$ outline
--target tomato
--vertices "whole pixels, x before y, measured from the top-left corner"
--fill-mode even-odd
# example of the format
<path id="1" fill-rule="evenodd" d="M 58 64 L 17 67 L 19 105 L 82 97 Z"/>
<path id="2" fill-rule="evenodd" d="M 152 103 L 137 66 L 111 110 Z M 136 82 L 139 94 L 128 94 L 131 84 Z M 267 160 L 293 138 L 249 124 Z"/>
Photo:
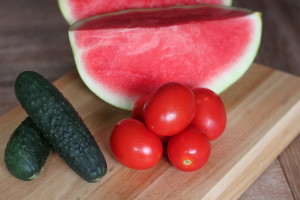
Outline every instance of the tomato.
<path id="1" fill-rule="evenodd" d="M 137 169 L 147 169 L 152 167 L 157 164 L 160 160 L 162 156 L 163 152 L 163 148 L 162 143 L 159 137 L 155 134 L 148 130 L 146 126 L 141 122 L 135 119 L 124 119 L 117 123 L 112 132 L 110 139 L 110 144 L 112 152 L 117 160 L 124 165 L 130 168 Z"/>
<path id="2" fill-rule="evenodd" d="M 180 170 L 185 171 L 194 171 L 199 169 L 205 165 L 209 159 L 210 155 L 211 149 L 210 141 L 207 135 L 203 133 L 199 130 L 191 126 L 182 132 L 170 137 L 167 148 L 167 154 L 169 159 L 173 166 L 174 166 Z"/>
<path id="3" fill-rule="evenodd" d="M 186 128 L 192 120 L 194 116 L 195 110 L 195 101 L 194 96 L 191 90 L 184 86 L 178 83 L 170 82 L 163 85 L 153 92 L 146 101 L 144 107 L 144 119 L 146 124 L 150 130 L 157 134 L 161 136 L 170 136 L 178 133 Z"/>
<path id="4" fill-rule="evenodd" d="M 226 126 L 226 122 L 227 120 L 225 107 L 220 97 L 212 91 L 208 89 L 204 88 L 197 88 L 192 91 L 194 92 L 196 103 L 196 109 L 194 118 L 191 124 L 199 129 L 206 134 L 207 134 L 210 140 L 214 140 L 221 136 L 222 132 L 223 133 Z"/>
<path id="5" fill-rule="evenodd" d="M 131 117 L 138 120 L 143 121 L 143 110 L 145 102 L 148 97 L 148 95 L 144 96 L 137 100 L 135 103 L 131 113 Z"/>

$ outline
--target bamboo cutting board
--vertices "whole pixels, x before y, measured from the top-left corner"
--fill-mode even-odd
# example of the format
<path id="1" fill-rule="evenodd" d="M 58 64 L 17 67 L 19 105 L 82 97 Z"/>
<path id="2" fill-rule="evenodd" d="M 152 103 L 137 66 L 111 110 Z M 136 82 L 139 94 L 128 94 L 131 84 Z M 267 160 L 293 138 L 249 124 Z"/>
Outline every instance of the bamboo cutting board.
<path id="1" fill-rule="evenodd" d="M 54 83 L 69 100 L 82 117 L 94 136 L 106 158 L 108 166 L 108 171 L 105 177 L 98 183 L 87 183 L 73 172 L 56 153 L 52 152 L 46 163 L 44 172 L 35 180 L 28 182 L 20 181 L 9 174 L 3 161 L 4 150 L 11 133 L 26 116 L 20 105 L 0 118 L 0 199 L 44 199 L 93 199 L 118 200 L 139 199 L 143 200 L 172 199 L 180 199 L 184 200 L 195 199 L 205 199 L 209 200 L 216 199 L 237 199 L 247 188 L 296 136 L 300 131 L 300 78 L 289 74 L 285 73 L 257 64 L 253 64 L 249 71 L 235 84 L 221 94 L 227 110 L 228 118 L 228 124 L 224 134 L 218 139 L 212 142 L 212 154 L 208 163 L 201 169 L 195 172 L 182 172 L 175 169 L 164 157 L 159 164 L 152 169 L 139 171 L 127 168 L 118 163 L 112 156 L 109 146 L 109 136 L 114 125 L 123 118 L 129 117 L 130 113 L 113 107 L 101 101 L 86 88 L 75 71 L 70 73 Z"/>

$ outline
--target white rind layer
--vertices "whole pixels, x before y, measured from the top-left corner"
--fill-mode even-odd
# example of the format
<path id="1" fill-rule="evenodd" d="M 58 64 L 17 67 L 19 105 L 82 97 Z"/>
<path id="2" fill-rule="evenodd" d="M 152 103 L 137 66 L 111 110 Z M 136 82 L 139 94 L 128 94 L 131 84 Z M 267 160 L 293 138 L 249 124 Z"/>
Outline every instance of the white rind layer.
<path id="1" fill-rule="evenodd" d="M 58 0 L 58 4 L 61 12 L 64 18 L 67 22 L 68 24 L 72 24 L 75 20 L 76 22 L 76 20 L 73 15 L 71 11 L 70 5 L 68 3 L 69 0 Z"/>
<path id="2" fill-rule="evenodd" d="M 243 76 L 250 67 L 254 60 L 257 54 L 260 44 L 261 41 L 262 27 L 261 13 L 257 12 L 255 12 L 250 15 L 244 17 L 250 18 L 248 19 L 253 22 L 253 31 L 251 37 L 251 42 L 248 43 L 248 45 L 245 50 L 246 53 L 242 56 L 234 63 L 232 65 L 229 70 L 225 72 L 220 74 L 218 77 L 213 77 L 216 79 L 220 79 L 223 81 L 216 81 L 212 80 L 212 82 L 203 86 L 211 89 L 214 91 L 219 94 L 230 86 Z"/>
<path id="3" fill-rule="evenodd" d="M 223 3 L 223 5 L 227 6 L 231 6 L 232 4 L 232 0 L 224 0 Z"/>
<path id="4" fill-rule="evenodd" d="M 242 77 L 249 68 L 253 62 L 256 56 L 260 44 L 262 28 L 261 14 L 259 12 L 255 12 L 244 17 L 248 18 L 253 24 L 253 30 L 251 40 L 246 48 L 245 53 L 234 63 L 230 69 L 216 77 L 212 80 L 206 85 L 201 85 L 201 87 L 206 87 L 211 89 L 219 94 L 230 86 Z M 95 94 L 104 101 L 112 105 L 122 109 L 132 110 L 134 102 L 140 97 L 134 96 L 130 96 L 130 97 L 118 94 L 113 92 L 103 84 L 96 81 L 88 75 L 81 58 L 82 53 L 83 49 L 77 48 L 74 36 L 76 31 L 72 31 L 72 26 L 69 32 L 69 37 L 73 52 L 78 72 L 81 78 L 88 88 Z"/>
<path id="5" fill-rule="evenodd" d="M 97 96 L 104 101 L 110 104 L 119 108 L 127 110 L 131 110 L 133 107 L 133 102 L 139 97 L 125 97 L 122 95 L 113 92 L 108 88 L 104 85 L 96 81 L 88 75 L 88 73 L 85 69 L 84 65 L 81 58 L 82 53 L 81 53 L 83 50 L 76 47 L 74 35 L 74 31 L 69 31 L 69 35 L 70 41 L 78 72 L 81 78 L 87 87 Z"/>

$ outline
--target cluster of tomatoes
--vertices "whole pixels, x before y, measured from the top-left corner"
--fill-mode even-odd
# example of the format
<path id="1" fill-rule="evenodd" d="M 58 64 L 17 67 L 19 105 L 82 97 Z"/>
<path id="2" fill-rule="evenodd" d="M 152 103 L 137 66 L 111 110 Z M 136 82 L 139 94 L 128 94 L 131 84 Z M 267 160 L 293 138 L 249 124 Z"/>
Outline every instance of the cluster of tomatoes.
<path id="1" fill-rule="evenodd" d="M 224 131 L 226 124 L 226 114 L 224 105 L 220 97 L 211 90 L 204 88 L 197 88 L 192 90 L 176 82 L 170 82 L 161 86 L 151 94 L 140 99 L 136 102 L 132 111 L 132 118 L 124 119 L 117 123 L 112 132 L 110 139 L 111 149 L 116 159 L 124 165 L 130 168 L 137 169 L 147 169 L 152 167 L 158 163 L 163 156 L 164 144 L 166 145 L 166 153 L 172 165 L 181 170 L 186 171 L 194 171 L 201 168 L 209 159 L 211 151 L 211 146 L 210 141 L 219 137 Z"/>

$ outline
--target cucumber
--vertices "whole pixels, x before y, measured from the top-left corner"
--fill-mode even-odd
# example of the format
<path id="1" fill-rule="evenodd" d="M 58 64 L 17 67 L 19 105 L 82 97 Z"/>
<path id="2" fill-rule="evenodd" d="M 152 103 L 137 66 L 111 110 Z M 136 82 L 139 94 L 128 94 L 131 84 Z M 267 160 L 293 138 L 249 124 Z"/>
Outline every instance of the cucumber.
<path id="1" fill-rule="evenodd" d="M 44 136 L 49 142 L 55 150 L 77 174 L 88 182 L 97 182 L 106 174 L 107 168 L 106 161 L 99 147 L 94 138 L 78 114 L 73 107 L 57 88 L 41 75 L 32 71 L 25 71 L 18 76 L 15 82 L 15 93 L 22 106 L 32 120 L 41 131 Z"/>
<path id="2" fill-rule="evenodd" d="M 51 150 L 51 146 L 41 133 L 41 132 L 35 125 L 28 116 L 17 128 L 13 133 L 10 138 L 7 144 L 5 149 L 4 160 L 7 168 L 11 174 L 17 178 L 25 181 L 29 181 L 37 178 L 42 171 L 47 158 Z"/>

